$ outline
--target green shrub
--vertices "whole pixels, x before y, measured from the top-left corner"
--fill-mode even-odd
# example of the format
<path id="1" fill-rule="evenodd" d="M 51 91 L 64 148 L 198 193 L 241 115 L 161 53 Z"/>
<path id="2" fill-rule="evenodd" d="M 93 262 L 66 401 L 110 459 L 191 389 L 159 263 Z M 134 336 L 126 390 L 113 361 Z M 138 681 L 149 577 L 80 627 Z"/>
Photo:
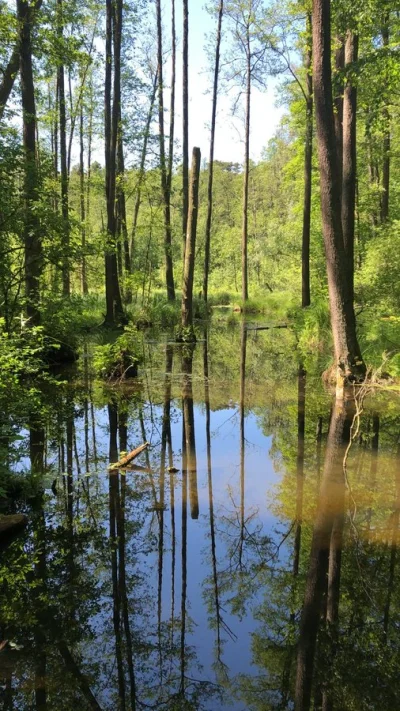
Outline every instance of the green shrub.
<path id="1" fill-rule="evenodd" d="M 140 339 L 136 327 L 132 326 L 127 326 L 122 334 L 112 343 L 107 343 L 103 345 L 98 345 L 94 347 L 93 365 L 96 373 L 104 379 L 123 379 L 137 376 L 137 368 L 140 361 Z"/>

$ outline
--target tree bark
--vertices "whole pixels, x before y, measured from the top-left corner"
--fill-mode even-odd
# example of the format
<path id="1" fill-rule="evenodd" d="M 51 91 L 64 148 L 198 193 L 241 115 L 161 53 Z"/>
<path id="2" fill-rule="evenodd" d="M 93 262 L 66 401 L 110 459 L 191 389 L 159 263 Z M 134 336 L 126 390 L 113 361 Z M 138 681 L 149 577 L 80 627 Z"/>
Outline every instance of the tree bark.
<path id="1" fill-rule="evenodd" d="M 170 119 L 169 142 L 168 169 L 168 187 L 169 199 L 171 194 L 173 164 L 174 148 L 175 120 L 175 103 L 176 81 L 176 39 L 175 0 L 171 0 L 171 11 L 172 15 L 171 20 L 171 35 L 172 45 L 171 68 L 171 84 L 170 107 Z"/>
<path id="2" fill-rule="evenodd" d="M 306 54 L 305 67 L 307 74 L 306 105 L 306 120 L 304 166 L 304 195 L 303 218 L 302 247 L 302 307 L 304 308 L 310 305 L 311 301 L 310 288 L 310 236 L 311 214 L 312 178 L 312 153 L 313 131 L 313 98 L 312 65 L 312 47 L 311 43 L 312 29 L 312 18 L 310 12 L 307 15 L 307 42 L 309 43 Z"/>
<path id="3" fill-rule="evenodd" d="M 20 57 L 19 44 L 17 43 L 14 48 L 8 63 L 4 71 L 2 80 L 0 84 L 0 120 L 2 119 L 7 102 L 12 91 L 16 75 L 17 75 L 20 63 Z"/>
<path id="4" fill-rule="evenodd" d="M 59 121 L 60 143 L 61 190 L 62 230 L 63 239 L 62 250 L 63 254 L 62 261 L 62 274 L 63 296 L 70 296 L 70 277 L 69 254 L 70 229 L 69 228 L 69 206 L 68 183 L 67 153 L 66 132 L 65 78 L 64 63 L 62 56 L 57 71 L 57 80 L 59 96 Z M 63 0 L 57 0 L 57 34 L 61 53 L 64 53 L 63 40 Z"/>
<path id="5" fill-rule="evenodd" d="M 0 83 L 0 122 L 3 116 L 6 105 L 13 88 L 15 79 L 18 73 L 20 66 L 20 43 L 18 40 L 14 47 L 8 63 L 3 73 L 2 79 Z M 39 10 L 42 4 L 42 0 L 36 0 L 32 7 L 29 7 L 29 12 L 31 24 L 34 22 L 34 13 Z"/>
<path id="6" fill-rule="evenodd" d="M 348 263 L 349 285 L 352 301 L 354 298 L 354 256 L 355 222 L 356 182 L 357 175 L 356 156 L 357 100 L 357 88 L 351 74 L 351 65 L 358 60 L 358 36 L 349 30 L 347 34 L 345 48 L 345 65 L 348 72 L 345 83 L 343 107 L 343 150 L 342 173 L 342 202 L 341 211 L 344 246 Z"/>
<path id="7" fill-rule="evenodd" d="M 121 49 L 122 13 L 122 0 L 117 0 L 114 11 L 112 0 L 106 0 L 106 61 L 105 84 L 105 126 L 106 180 L 107 218 L 107 242 L 105 258 L 106 312 L 105 324 L 112 326 L 123 318 L 123 312 L 118 273 L 116 253 L 116 223 L 115 208 L 116 186 L 116 160 L 118 123 L 120 107 L 120 71 Z M 114 73 L 113 103 L 111 112 L 112 70 L 112 47 L 114 47 L 114 55 L 113 59 Z"/>
<path id="8" fill-rule="evenodd" d="M 331 70 L 331 45 L 330 0 L 313 0 L 313 75 L 319 164 L 320 170 L 321 205 L 324 241 L 327 267 L 331 322 L 338 378 L 338 393 L 343 397 L 342 387 L 347 379 L 365 376 L 365 367 L 357 340 L 356 323 L 351 291 L 348 279 L 348 265 L 345 251 L 341 219 L 341 185 L 339 181 L 333 114 Z"/>
<path id="9" fill-rule="evenodd" d="M 182 229 L 183 243 L 183 261 L 185 258 L 186 240 L 189 203 L 189 126 L 188 105 L 189 101 L 188 96 L 189 87 L 188 64 L 188 45 L 189 17 L 188 0 L 183 0 L 183 82 L 182 89 L 183 135 L 182 141 L 183 145 L 182 175 L 183 199 Z"/>
<path id="10" fill-rule="evenodd" d="M 205 238 L 204 272 L 203 281 L 203 297 L 206 304 L 208 299 L 208 282 L 210 267 L 210 252 L 213 200 L 213 184 L 214 152 L 218 90 L 220 59 L 220 52 L 222 29 L 222 23 L 224 7 L 224 1 L 220 0 L 218 15 L 217 35 L 216 46 L 214 72 L 212 110 L 210 148 L 208 174 L 207 201 L 208 199 Z"/>
<path id="11" fill-rule="evenodd" d="M 17 13 L 20 26 L 19 48 L 21 88 L 23 119 L 24 175 L 24 240 L 26 311 L 29 325 L 34 327 L 40 323 L 40 281 L 43 265 L 42 242 L 39 222 L 36 211 L 36 206 L 39 196 L 39 182 L 36 155 L 36 111 L 33 76 L 31 34 L 31 16 L 28 2 L 24 0 L 17 0 Z"/>
<path id="12" fill-rule="evenodd" d="M 164 227 L 165 233 L 164 240 L 166 281 L 167 297 L 169 301 L 175 301 L 175 291 L 173 271 L 172 248 L 172 232 L 171 227 L 170 204 L 168 189 L 168 180 L 165 153 L 164 111 L 163 84 L 163 62 L 162 39 L 161 0 L 157 0 L 157 26 L 158 48 L 158 105 L 159 127 L 160 165 L 162 194 L 164 207 Z"/>
<path id="13" fill-rule="evenodd" d="M 390 113 L 387 105 L 385 105 L 382 112 L 382 116 L 385 124 L 385 132 L 383 140 L 383 154 L 382 177 L 381 217 L 381 224 L 385 223 L 388 219 L 389 215 L 389 200 L 390 178 L 390 151 L 391 147 L 390 124 Z M 390 14 L 388 11 L 385 15 L 381 33 L 382 35 L 383 47 L 387 49 L 389 46 L 389 28 Z M 387 102 L 387 97 L 385 97 L 385 101 Z"/>
<path id="14" fill-rule="evenodd" d="M 339 179 L 340 183 L 342 182 L 342 168 L 343 146 L 343 92 L 344 88 L 343 79 L 343 75 L 345 60 L 345 38 L 341 35 L 336 38 L 338 45 L 335 54 L 335 83 L 336 89 L 334 99 L 334 123 L 336 144 Z"/>
<path id="15" fill-rule="evenodd" d="M 243 301 L 248 301 L 248 205 L 249 183 L 250 127 L 251 91 L 251 65 L 250 42 L 249 26 L 247 24 L 246 31 L 247 74 L 246 81 L 246 98 L 245 131 L 245 150 L 243 180 L 243 206 L 242 229 L 241 259 L 242 265 L 242 297 Z"/>
<path id="16" fill-rule="evenodd" d="M 154 79 L 152 92 L 146 124 L 140 163 L 138 181 L 136 191 L 136 196 L 134 208 L 130 247 L 130 258 L 131 270 L 133 267 L 133 258 L 137 228 L 138 219 L 141 202 L 141 190 L 145 174 L 145 165 L 147 154 L 147 149 L 148 141 L 152 119 L 157 88 L 157 81 L 158 73 L 156 72 Z"/>
<path id="17" fill-rule="evenodd" d="M 81 265 L 81 286 L 83 295 L 87 295 L 88 293 L 87 271 L 86 258 L 86 225 L 85 202 L 85 181 L 84 158 L 84 133 L 83 110 L 83 104 L 81 101 L 80 114 L 80 162 L 79 166 L 80 180 L 80 209 L 81 231 L 81 246 L 82 250 Z"/>
<path id="18" fill-rule="evenodd" d="M 200 170 L 201 153 L 199 148 L 193 148 L 189 200 L 189 209 L 188 218 L 183 281 L 182 294 L 182 336 L 184 340 L 196 341 L 193 329 L 193 289 L 195 258 L 196 235 L 197 229 L 199 178 Z"/>
<path id="19" fill-rule="evenodd" d="M 123 259 L 124 270 L 126 274 L 130 274 L 131 270 L 130 253 L 127 226 L 126 205 L 125 191 L 123 184 L 125 169 L 123 142 L 121 106 L 120 106 L 118 123 L 117 154 L 117 171 L 118 177 L 117 186 L 117 207 L 118 233 L 122 239 Z"/>

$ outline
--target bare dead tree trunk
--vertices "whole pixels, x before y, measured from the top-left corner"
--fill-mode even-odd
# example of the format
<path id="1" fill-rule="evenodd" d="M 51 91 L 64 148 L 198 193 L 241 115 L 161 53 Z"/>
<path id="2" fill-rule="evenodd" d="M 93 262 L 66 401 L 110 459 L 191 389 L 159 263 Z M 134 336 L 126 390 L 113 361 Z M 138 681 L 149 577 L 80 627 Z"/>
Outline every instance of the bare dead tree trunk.
<path id="1" fill-rule="evenodd" d="M 251 91 L 251 65 L 250 42 L 249 26 L 247 24 L 246 33 L 247 69 L 246 86 L 246 104 L 245 127 L 245 149 L 243 179 L 243 206 L 242 229 L 241 259 L 242 265 L 242 297 L 243 301 L 248 301 L 248 206 L 249 184 L 250 127 Z"/>
<path id="2" fill-rule="evenodd" d="M 344 246 L 348 262 L 349 283 L 352 301 L 354 298 L 354 256 L 355 222 L 356 182 L 357 177 L 356 156 L 357 102 L 357 89 L 351 74 L 353 64 L 358 60 L 358 35 L 348 30 L 345 47 L 345 65 L 348 72 L 345 83 L 343 107 L 343 151 L 342 174 L 342 204 L 341 209 Z"/>
<path id="3" fill-rule="evenodd" d="M 115 207 L 116 185 L 116 163 L 118 124 L 121 94 L 120 88 L 121 48 L 122 14 L 122 0 L 117 0 L 114 12 L 112 0 L 106 0 L 106 61 L 105 84 L 105 125 L 106 179 L 107 219 L 107 242 L 105 260 L 106 310 L 105 324 L 112 326 L 123 318 L 123 312 L 118 273 L 116 253 L 116 224 Z M 113 105 L 111 110 L 112 72 L 113 65 L 114 69 Z M 112 46 L 114 50 L 113 63 L 112 62 Z"/>
<path id="4" fill-rule="evenodd" d="M 183 135 L 182 142 L 183 154 L 182 169 L 183 205 L 182 226 L 183 248 L 183 260 L 185 260 L 186 239 L 189 204 L 189 105 L 189 100 L 188 95 L 189 87 L 188 64 L 188 47 L 189 17 L 188 0 L 183 0 L 183 83 L 182 87 L 183 91 L 182 96 Z"/>
<path id="5" fill-rule="evenodd" d="M 204 276 L 203 277 L 203 297 L 206 304 L 208 297 L 208 283 L 210 267 L 210 252 L 213 200 L 213 182 L 214 154 L 218 90 L 220 59 L 220 52 L 222 29 L 222 22 L 224 7 L 224 1 L 220 0 L 218 15 L 217 35 L 216 44 L 213 90 L 210 147 L 208 172 L 207 205 L 207 215 L 205 237 Z"/>
<path id="6" fill-rule="evenodd" d="M 169 301 L 175 301 L 175 291 L 173 271 L 172 248 L 172 232 L 171 227 L 170 204 L 168 189 L 168 180 L 165 153 L 164 111 L 163 84 L 163 62 L 162 39 L 161 0 L 157 0 L 157 26 L 158 48 L 158 98 L 159 134 L 161 184 L 164 207 L 164 226 L 165 234 L 164 238 L 166 281 L 167 295 Z"/>
<path id="7" fill-rule="evenodd" d="M 356 323 L 351 291 L 348 279 L 348 264 L 344 246 L 341 218 L 341 185 L 339 181 L 333 114 L 331 70 L 331 45 L 330 0 L 313 0 L 313 73 L 318 151 L 320 170 L 321 206 L 329 292 L 331 323 L 333 335 L 338 381 L 338 395 L 343 396 L 343 386 L 348 378 L 361 377 L 365 376 L 365 367 L 357 340 Z"/>
<path id="8" fill-rule="evenodd" d="M 194 341 L 196 340 L 193 328 L 193 289 L 195 258 L 195 253 L 197 226 L 198 208 L 198 196 L 201 153 L 199 148 L 193 148 L 192 162 L 190 182 L 189 207 L 185 255 L 184 270 L 182 293 L 182 332 L 181 337 L 186 341 Z"/>
<path id="9" fill-rule="evenodd" d="M 39 179 L 36 158 L 36 113 L 32 61 L 31 28 L 31 20 L 29 3 L 25 0 L 17 0 L 17 14 L 20 25 L 19 50 L 23 122 L 24 172 L 24 240 L 26 311 L 30 326 L 38 325 L 40 321 L 40 281 L 43 265 L 42 244 L 39 221 L 37 217 L 36 206 L 39 196 Z"/>
<path id="10" fill-rule="evenodd" d="M 310 288 L 310 236 L 311 214 L 312 178 L 312 153 L 313 131 L 313 94 L 312 71 L 312 48 L 311 44 L 312 28 L 312 20 L 311 13 L 307 13 L 307 34 L 309 37 L 309 44 L 306 54 L 305 68 L 307 73 L 306 98 L 306 120 L 304 166 L 304 194 L 303 217 L 302 248 L 302 307 L 304 308 L 310 305 L 311 301 Z"/>
<path id="11" fill-rule="evenodd" d="M 385 126 L 385 131 L 383 141 L 383 154 L 382 177 L 381 217 L 381 223 L 387 222 L 389 215 L 389 199 L 390 177 L 390 151 L 391 147 L 390 124 L 390 113 L 386 104 L 382 110 L 382 115 Z M 390 12 L 385 13 L 381 34 L 382 34 L 383 47 L 387 49 L 389 45 L 389 32 Z M 385 97 L 385 102 L 387 102 L 387 97 Z"/>

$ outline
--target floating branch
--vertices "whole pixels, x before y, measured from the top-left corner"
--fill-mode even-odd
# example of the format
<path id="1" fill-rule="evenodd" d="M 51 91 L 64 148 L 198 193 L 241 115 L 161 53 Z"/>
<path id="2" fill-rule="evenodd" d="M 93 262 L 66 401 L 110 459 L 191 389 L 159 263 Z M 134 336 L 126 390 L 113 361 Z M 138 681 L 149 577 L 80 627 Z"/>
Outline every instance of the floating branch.
<path id="1" fill-rule="evenodd" d="M 109 465 L 108 471 L 114 471 L 119 469 L 125 467 L 145 450 L 149 445 L 148 441 L 138 447 L 122 458 L 117 462 Z"/>

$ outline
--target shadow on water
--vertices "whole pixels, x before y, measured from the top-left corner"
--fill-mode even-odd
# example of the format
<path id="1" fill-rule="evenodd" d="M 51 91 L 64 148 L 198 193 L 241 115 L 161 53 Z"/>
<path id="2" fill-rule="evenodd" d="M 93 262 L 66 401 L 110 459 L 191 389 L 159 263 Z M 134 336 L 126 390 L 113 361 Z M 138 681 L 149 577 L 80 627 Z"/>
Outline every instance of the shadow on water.
<path id="1" fill-rule="evenodd" d="M 147 362 L 138 384 L 119 387 L 94 380 L 88 344 L 78 372 L 67 382 L 43 391 L 26 427 L 9 404 L 7 415 L 17 436 L 5 438 L 4 450 L 11 481 L 0 502 L 4 512 L 28 514 L 28 528 L 1 553 L 2 601 L 0 611 L 0 709 L 35 711 L 133 711 L 149 709 L 319 710 L 392 709 L 400 707 L 398 656 L 400 652 L 400 595 L 398 581 L 398 553 L 400 514 L 400 403 L 386 395 L 369 397 L 359 421 L 359 432 L 343 461 L 354 429 L 354 406 L 333 404 L 317 378 L 296 361 L 290 333 L 248 332 L 244 322 L 239 329 L 206 332 L 196 347 L 144 343 Z M 146 440 L 151 444 L 129 467 L 108 473 L 107 466 Z"/>

